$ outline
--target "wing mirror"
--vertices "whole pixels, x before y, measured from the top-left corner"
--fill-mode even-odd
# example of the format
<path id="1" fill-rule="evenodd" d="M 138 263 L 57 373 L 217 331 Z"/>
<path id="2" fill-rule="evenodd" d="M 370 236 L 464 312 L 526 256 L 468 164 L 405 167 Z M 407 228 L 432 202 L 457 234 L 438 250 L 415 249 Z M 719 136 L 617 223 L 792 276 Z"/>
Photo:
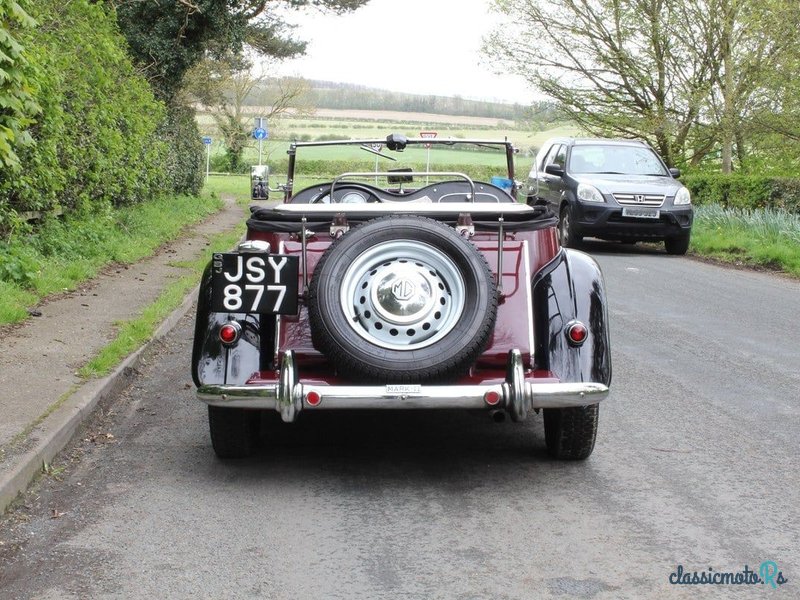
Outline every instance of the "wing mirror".
<path id="1" fill-rule="evenodd" d="M 681 173 L 680 169 L 676 168 L 672 167 L 674 168 L 669 168 L 669 172 L 672 177 L 676 179 L 680 177 Z"/>
<path id="2" fill-rule="evenodd" d="M 545 172 L 548 174 L 560 177 L 563 177 L 565 173 L 564 168 L 560 164 L 556 163 L 552 163 L 545 166 Z"/>

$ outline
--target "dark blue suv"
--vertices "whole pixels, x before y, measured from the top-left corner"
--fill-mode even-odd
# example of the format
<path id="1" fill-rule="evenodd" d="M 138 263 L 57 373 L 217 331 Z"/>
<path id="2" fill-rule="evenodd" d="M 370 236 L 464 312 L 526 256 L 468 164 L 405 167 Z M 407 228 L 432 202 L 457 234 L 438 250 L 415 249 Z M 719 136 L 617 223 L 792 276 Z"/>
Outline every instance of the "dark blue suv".
<path id="1" fill-rule="evenodd" d="M 562 246 L 575 247 L 586 236 L 632 243 L 639 241 L 663 241 L 668 254 L 685 254 L 689 245 L 693 215 L 689 190 L 677 180 L 679 169 L 670 169 L 650 146 L 642 141 L 594 138 L 553 138 L 543 145 L 532 166 L 527 185 L 527 202 L 532 205 L 547 204 L 559 217 L 559 236 Z"/>

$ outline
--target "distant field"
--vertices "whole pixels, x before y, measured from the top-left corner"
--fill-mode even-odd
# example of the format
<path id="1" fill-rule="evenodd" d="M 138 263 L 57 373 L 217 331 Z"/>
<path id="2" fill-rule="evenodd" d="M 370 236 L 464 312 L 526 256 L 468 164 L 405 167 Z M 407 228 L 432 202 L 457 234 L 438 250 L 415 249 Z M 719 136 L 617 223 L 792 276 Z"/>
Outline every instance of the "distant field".
<path id="1" fill-rule="evenodd" d="M 369 139 L 384 140 L 389 133 L 400 133 L 410 137 L 419 137 L 421 131 L 437 131 L 437 138 L 491 140 L 510 140 L 520 151 L 516 158 L 517 177 L 524 177 L 530 167 L 535 153 L 549 137 L 580 135 L 578 127 L 566 124 L 541 131 L 517 129 L 513 122 L 495 119 L 383 111 L 354 111 L 320 110 L 313 116 L 282 117 L 269 124 L 270 139 L 262 143 L 262 163 L 268 164 L 284 163 L 289 140 L 306 141 L 322 139 Z M 437 163 L 448 165 L 481 165 L 503 167 L 505 162 L 502 154 L 483 152 L 460 152 L 452 149 L 434 148 L 431 153 L 432 170 Z M 212 155 L 221 154 L 224 150 L 218 139 L 218 133 L 210 114 L 198 114 L 198 124 L 202 135 L 209 135 L 216 140 L 212 147 Z M 411 148 L 399 156 L 403 159 L 390 167 L 397 167 L 409 162 L 423 165 L 428 157 L 423 148 Z M 348 160 L 375 160 L 371 156 L 355 147 L 338 149 L 335 159 Z M 258 163 L 258 145 L 253 139 L 250 147 L 245 152 L 245 162 L 251 164 Z M 315 158 L 322 150 L 309 149 L 302 151 L 305 158 Z M 379 159 L 379 163 L 390 164 L 386 159 Z"/>
<path id="2" fill-rule="evenodd" d="M 339 118 L 325 118 L 320 114 L 302 117 L 283 117 L 269 124 L 271 147 L 275 140 L 283 141 L 283 148 L 287 140 L 319 139 L 321 135 L 331 139 L 383 139 L 390 133 L 395 132 L 418 138 L 421 131 L 437 131 L 439 137 L 483 139 L 508 139 L 521 149 L 538 148 L 548 137 L 580 134 L 580 129 L 567 123 L 542 131 L 516 128 L 513 124 L 498 124 L 497 120 L 489 119 L 490 124 L 464 124 L 458 119 L 477 119 L 469 117 L 453 117 L 442 115 L 426 115 L 438 117 L 439 121 L 421 123 L 404 117 L 420 113 L 392 113 L 381 111 L 381 114 L 394 116 L 383 120 L 353 118 L 354 114 L 371 111 L 340 112 Z M 218 136 L 216 127 L 210 115 L 198 114 L 198 124 L 202 135 Z"/>
<path id="3" fill-rule="evenodd" d="M 460 116 L 443 115 L 426 113 L 391 111 L 357 110 L 317 109 L 314 115 L 318 117 L 345 120 L 367 120 L 383 122 L 401 121 L 405 122 L 410 121 L 424 123 L 455 124 L 459 125 L 493 127 L 514 127 L 514 122 L 510 120 L 484 117 Z"/>
<path id="4" fill-rule="evenodd" d="M 457 116 L 417 112 L 347 109 L 316 109 L 313 116 L 317 118 L 336 120 L 351 120 L 389 122 L 395 121 L 425 123 L 453 124 L 471 126 L 494 127 L 514 127 L 514 122 L 508 119 L 470 116 Z M 243 108 L 243 112 L 249 116 L 257 116 L 265 114 L 269 111 L 269 107 L 248 106 Z M 304 116 L 288 115 L 288 118 L 305 118 Z"/>

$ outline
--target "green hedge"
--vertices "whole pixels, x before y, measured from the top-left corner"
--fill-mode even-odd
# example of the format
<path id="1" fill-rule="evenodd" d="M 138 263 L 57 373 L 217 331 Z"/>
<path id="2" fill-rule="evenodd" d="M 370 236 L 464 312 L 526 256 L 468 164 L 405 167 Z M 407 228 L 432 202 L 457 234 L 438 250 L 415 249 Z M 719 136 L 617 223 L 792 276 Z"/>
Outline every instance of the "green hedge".
<path id="1" fill-rule="evenodd" d="M 25 131 L 32 143 L 15 145 L 18 165 L 0 165 L 0 235 L 13 231 L 15 214 L 24 211 L 48 211 L 56 206 L 66 210 L 101 210 L 110 205 L 120 206 L 139 202 L 172 190 L 173 185 L 167 169 L 170 152 L 166 143 L 158 136 L 167 119 L 164 105 L 155 99 L 147 82 L 135 69 L 127 53 L 127 46 L 117 27 L 114 12 L 107 4 L 80 0 L 30 0 L 23 5 L 37 23 L 35 27 L 17 27 L 16 37 L 29 66 L 29 91 L 42 109 Z"/>
<path id="2" fill-rule="evenodd" d="M 14 169 L 19 166 L 18 149 L 32 143 L 30 137 L 25 130 L 42 108 L 35 101 L 34 79 L 36 74 L 29 62 L 19 39 L 36 24 L 22 7 L 15 0 L 0 0 L 0 169 Z"/>
<path id="3" fill-rule="evenodd" d="M 718 204 L 724 207 L 749 209 L 760 208 L 776 208 L 800 214 L 800 178 L 734 174 L 730 175 L 715 173 L 697 173 L 684 175 L 681 180 L 691 191 L 693 203 L 699 205 Z"/>

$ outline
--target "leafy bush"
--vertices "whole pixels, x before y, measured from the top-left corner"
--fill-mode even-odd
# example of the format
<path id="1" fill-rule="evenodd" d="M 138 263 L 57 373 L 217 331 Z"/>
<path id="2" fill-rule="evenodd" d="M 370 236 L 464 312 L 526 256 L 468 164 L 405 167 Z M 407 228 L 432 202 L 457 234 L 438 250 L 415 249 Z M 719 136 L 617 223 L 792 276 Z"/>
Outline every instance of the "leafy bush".
<path id="1" fill-rule="evenodd" d="M 228 158 L 226 154 L 216 153 L 218 154 L 211 154 L 210 159 L 210 171 L 218 173 L 229 172 L 230 167 L 230 163 Z"/>
<path id="2" fill-rule="evenodd" d="M 39 268 L 38 264 L 33 253 L 29 247 L 21 246 L 17 245 L 11 246 L 5 243 L 0 243 L 0 281 L 5 281 L 13 283 L 26 288 L 32 281 Z"/>
<path id="3" fill-rule="evenodd" d="M 18 149 L 19 168 L 14 170 L 0 166 L 0 225 L 13 219 L 13 213 L 31 210 L 47 211 L 58 205 L 68 210 L 100 209 L 105 206 L 131 204 L 159 195 L 170 186 L 166 168 L 168 153 L 167 145 L 156 136 L 165 115 L 163 105 L 155 100 L 148 84 L 134 69 L 126 51 L 125 43 L 118 31 L 113 12 L 106 4 L 79 0 L 65 3 L 58 0 L 33 0 L 29 10 L 38 24 L 36 28 L 22 31 L 19 40 L 35 74 L 32 90 L 43 111 L 27 131 L 33 143 Z"/>
<path id="4" fill-rule="evenodd" d="M 775 208 L 797 213 L 800 212 L 800 179 L 796 178 L 755 175 L 727 175 L 716 173 L 685 174 L 682 180 L 692 193 L 693 202 L 698 205 L 711 204 L 718 204 L 724 207 L 748 209 L 765 208 Z"/>
<path id="5" fill-rule="evenodd" d="M 174 238 L 186 224 L 199 221 L 220 207 L 220 201 L 211 197 L 163 196 L 150 201 L 114 209 L 107 205 L 102 210 L 74 211 L 62 218 L 46 217 L 34 233 L 24 231 L 7 242 L 0 242 L 0 282 L 4 282 L 45 295 L 62 289 L 95 274 L 99 267 L 113 261 L 130 262 L 148 255 L 164 242 Z"/>
<path id="6" fill-rule="evenodd" d="M 160 125 L 158 130 L 159 138 L 165 142 L 169 149 L 165 159 L 166 175 L 172 191 L 178 194 L 198 194 L 203 184 L 205 161 L 205 152 L 197 126 L 194 110 L 189 107 L 177 104 L 168 105 L 166 116 Z"/>
<path id="7" fill-rule="evenodd" d="M 0 168 L 12 169 L 19 166 L 17 151 L 19 147 L 30 143 L 31 139 L 25 130 L 33 121 L 40 108 L 35 101 L 32 80 L 35 74 L 17 38 L 27 30 L 33 27 L 34 22 L 15 0 L 0 0 Z"/>

